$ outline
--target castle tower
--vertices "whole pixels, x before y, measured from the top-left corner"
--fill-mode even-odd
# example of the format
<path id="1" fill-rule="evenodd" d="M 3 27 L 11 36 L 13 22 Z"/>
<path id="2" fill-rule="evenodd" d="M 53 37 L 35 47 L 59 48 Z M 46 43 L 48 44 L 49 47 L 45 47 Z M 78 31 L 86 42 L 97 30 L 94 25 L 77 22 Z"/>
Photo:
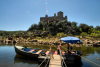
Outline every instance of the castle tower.
<path id="1" fill-rule="evenodd" d="M 65 16 L 66 21 L 67 20 L 67 16 Z"/>
<path id="2" fill-rule="evenodd" d="M 48 22 L 48 15 L 45 15 L 45 21 Z"/>
<path id="3" fill-rule="evenodd" d="M 63 17 L 63 12 L 59 11 L 61 12 L 58 12 L 58 17 Z"/>
<path id="4" fill-rule="evenodd" d="M 56 21 L 56 12 L 54 15 L 54 21 Z"/>

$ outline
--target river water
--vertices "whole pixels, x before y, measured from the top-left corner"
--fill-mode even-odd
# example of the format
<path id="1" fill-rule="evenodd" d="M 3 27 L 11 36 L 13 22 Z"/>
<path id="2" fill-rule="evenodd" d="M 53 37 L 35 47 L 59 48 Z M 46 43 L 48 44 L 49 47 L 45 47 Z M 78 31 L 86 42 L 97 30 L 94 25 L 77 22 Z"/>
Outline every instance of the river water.
<path id="1" fill-rule="evenodd" d="M 15 53 L 15 50 L 13 45 L 10 45 L 0 44 L 0 67 L 38 67 L 39 65 L 39 64 L 38 60 L 34 60 L 26 57 L 21 56 Z M 81 50 L 83 54 L 82 59 L 82 63 L 84 64 L 79 67 L 100 67 L 100 51 L 100 47 L 86 47 L 82 46 L 84 47 L 79 48 L 81 47 L 73 47 L 73 50 Z M 43 66 L 39 66 L 41 67 L 45 67 L 45 64 L 41 65 Z M 96 57 L 99 58 L 99 60 L 96 60 Z M 42 49 L 45 49 L 45 47 L 43 48 L 42 46 Z M 36 48 L 38 48 L 37 46 Z"/>

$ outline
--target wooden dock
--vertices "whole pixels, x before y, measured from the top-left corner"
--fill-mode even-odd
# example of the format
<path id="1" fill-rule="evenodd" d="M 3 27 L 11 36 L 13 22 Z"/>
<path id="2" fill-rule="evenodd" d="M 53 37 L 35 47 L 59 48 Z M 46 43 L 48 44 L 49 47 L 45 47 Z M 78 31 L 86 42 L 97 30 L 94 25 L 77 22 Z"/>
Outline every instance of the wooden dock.
<path id="1" fill-rule="evenodd" d="M 50 60 L 49 67 L 62 67 L 61 64 L 61 60 L 60 55 L 55 54 L 53 55 L 54 59 L 52 57 Z"/>

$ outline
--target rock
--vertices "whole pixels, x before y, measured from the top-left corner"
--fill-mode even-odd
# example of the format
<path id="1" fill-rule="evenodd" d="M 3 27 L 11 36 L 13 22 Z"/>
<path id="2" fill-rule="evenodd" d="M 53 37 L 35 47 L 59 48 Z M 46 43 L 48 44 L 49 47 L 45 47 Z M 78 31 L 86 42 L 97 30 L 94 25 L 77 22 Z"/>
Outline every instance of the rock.
<path id="1" fill-rule="evenodd" d="M 59 45 L 60 43 L 55 42 L 54 45 Z"/>
<path id="2" fill-rule="evenodd" d="M 28 41 L 31 42 L 38 42 L 38 40 L 31 40 L 33 41 Z"/>
<path id="3" fill-rule="evenodd" d="M 89 40 L 87 43 L 88 44 L 90 44 Z"/>
<path id="4" fill-rule="evenodd" d="M 48 42 L 44 42 L 44 45 L 49 45 L 49 43 Z"/>
<path id="5" fill-rule="evenodd" d="M 82 38 L 82 36 L 78 37 L 81 38 Z"/>
<path id="6" fill-rule="evenodd" d="M 100 44 L 100 41 L 98 41 L 98 44 Z"/>

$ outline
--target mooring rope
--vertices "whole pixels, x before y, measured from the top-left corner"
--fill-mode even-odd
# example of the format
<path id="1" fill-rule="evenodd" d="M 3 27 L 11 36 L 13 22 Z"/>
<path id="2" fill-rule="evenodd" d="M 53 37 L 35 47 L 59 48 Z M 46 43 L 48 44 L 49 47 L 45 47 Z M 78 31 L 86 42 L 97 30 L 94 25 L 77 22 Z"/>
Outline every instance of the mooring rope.
<path id="1" fill-rule="evenodd" d="M 46 57 L 43 61 L 38 67 L 40 67 L 46 59 Z"/>
<path id="2" fill-rule="evenodd" d="M 64 62 L 65 67 L 67 67 L 65 63 L 64 58 L 61 60 L 63 60 L 62 63 L 62 67 L 64 67 L 63 64 Z M 62 54 L 60 49 L 60 57 L 62 57 Z"/>
<path id="3" fill-rule="evenodd" d="M 60 62 L 65 64 L 65 67 L 68 67 L 67 66 L 65 63 L 64 59 L 62 60 L 64 61 Z M 62 54 L 60 49 L 60 55 L 61 53 L 60 57 L 61 59 Z M 62 63 L 62 67 L 64 67 L 63 65 Z M 54 47 L 56 47 L 55 44 Z M 62 47 L 64 48 L 63 45 Z"/>
<path id="4" fill-rule="evenodd" d="M 65 62 L 63 58 L 63 62 L 65 65 L 65 67 L 67 67 L 66 63 Z"/>
<path id="5" fill-rule="evenodd" d="M 40 67 L 47 58 L 48 58 L 49 54 L 47 56 L 38 67 Z M 51 45 L 49 50 L 50 52 L 51 50 Z M 46 67 L 48 65 L 44 66 Z M 48 61 L 49 61 L 49 60 L 48 59 Z"/>
<path id="6" fill-rule="evenodd" d="M 98 66 L 100 66 L 100 65 L 87 59 L 81 56 L 84 60 L 85 59 L 90 62 Z"/>
<path id="7" fill-rule="evenodd" d="M 92 61 L 88 60 L 88 59 L 81 56 L 84 60 L 85 59 L 90 62 L 98 66 L 100 66 L 100 65 Z M 66 47 L 61 46 L 64 48 Z M 80 56 L 79 54 L 78 56 Z"/>
<path id="8" fill-rule="evenodd" d="M 45 67 L 46 67 L 49 61 L 49 59 L 48 59 L 47 63 Z"/>

